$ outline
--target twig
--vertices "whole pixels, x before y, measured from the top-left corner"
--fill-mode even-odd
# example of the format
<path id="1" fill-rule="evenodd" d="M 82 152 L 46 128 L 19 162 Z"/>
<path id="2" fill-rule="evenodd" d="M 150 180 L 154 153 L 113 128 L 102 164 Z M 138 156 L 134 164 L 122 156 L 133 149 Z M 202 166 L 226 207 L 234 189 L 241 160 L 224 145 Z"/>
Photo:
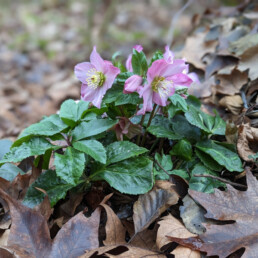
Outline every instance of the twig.
<path id="1" fill-rule="evenodd" d="M 247 186 L 241 184 L 235 183 L 219 177 L 211 175 L 199 174 L 194 174 L 195 177 L 203 177 L 215 179 L 217 180 L 225 183 L 228 184 L 235 186 L 245 188 L 246 190 Z"/>
<path id="2" fill-rule="evenodd" d="M 180 16 L 188 6 L 190 6 L 194 0 L 188 0 L 186 4 L 178 11 L 176 13 L 173 17 L 171 21 L 170 28 L 168 32 L 167 38 L 167 42 L 168 46 L 172 46 L 171 45 L 173 41 L 173 33 L 174 35 L 175 26 Z"/>
<path id="3" fill-rule="evenodd" d="M 167 174 L 170 178 L 170 174 L 168 173 L 169 172 L 165 170 L 157 160 L 155 160 L 155 163 Z"/>

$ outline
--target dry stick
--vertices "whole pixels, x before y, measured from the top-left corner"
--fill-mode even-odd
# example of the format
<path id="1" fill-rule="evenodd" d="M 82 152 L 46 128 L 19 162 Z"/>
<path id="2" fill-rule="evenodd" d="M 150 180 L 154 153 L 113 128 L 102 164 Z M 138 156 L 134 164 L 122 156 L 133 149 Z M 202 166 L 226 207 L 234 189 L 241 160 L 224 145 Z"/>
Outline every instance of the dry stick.
<path id="1" fill-rule="evenodd" d="M 248 187 L 246 186 L 241 184 L 235 183 L 219 177 L 211 175 L 199 174 L 194 174 L 195 177 L 203 177 L 215 179 L 217 180 L 225 183 L 228 184 L 239 187 L 246 188 Z"/>
<path id="2" fill-rule="evenodd" d="M 188 0 L 186 4 L 178 11 L 177 11 L 175 15 L 173 15 L 173 17 L 171 21 L 170 28 L 168 32 L 167 38 L 167 42 L 168 46 L 172 46 L 171 45 L 173 41 L 173 38 L 174 34 L 175 26 L 180 16 L 188 6 L 189 6 L 195 1 L 193 0 Z"/>
<path id="3" fill-rule="evenodd" d="M 155 163 L 167 174 L 170 178 L 170 174 L 168 173 L 169 172 L 165 170 L 157 160 L 155 160 Z"/>

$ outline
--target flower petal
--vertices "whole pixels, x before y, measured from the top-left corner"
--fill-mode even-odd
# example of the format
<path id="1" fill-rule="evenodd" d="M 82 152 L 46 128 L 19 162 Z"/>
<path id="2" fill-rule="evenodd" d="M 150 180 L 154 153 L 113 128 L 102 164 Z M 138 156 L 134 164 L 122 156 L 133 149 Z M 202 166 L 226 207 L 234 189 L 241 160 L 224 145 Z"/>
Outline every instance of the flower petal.
<path id="1" fill-rule="evenodd" d="M 110 63 L 106 63 L 105 66 L 105 70 L 104 68 L 105 72 L 104 73 L 105 77 L 105 81 L 102 87 L 106 88 L 107 89 L 111 88 L 115 79 L 120 72 L 120 69 L 112 65 L 114 64 Z"/>
<path id="2" fill-rule="evenodd" d="M 75 74 L 78 80 L 79 79 L 82 83 L 86 83 L 87 73 L 90 69 L 95 68 L 91 63 L 87 62 L 83 62 L 78 64 L 77 64 L 74 69 Z"/>
<path id="3" fill-rule="evenodd" d="M 189 87 L 192 83 L 193 81 L 188 75 L 182 73 L 176 74 L 168 78 L 171 79 L 173 82 L 175 87 L 180 86 L 185 86 Z"/>
<path id="4" fill-rule="evenodd" d="M 156 76 L 161 76 L 161 74 L 162 70 L 166 69 L 169 65 L 164 59 L 160 59 L 155 61 L 154 61 L 149 69 L 148 68 L 147 75 L 147 79 L 148 83 L 151 83 Z"/>
<path id="5" fill-rule="evenodd" d="M 153 92 L 150 86 L 151 85 L 147 85 L 143 87 L 139 93 L 143 98 L 143 105 L 142 109 L 140 109 L 137 113 L 137 115 L 142 115 L 146 113 L 147 112 L 151 112 L 153 108 L 153 99 L 152 101 L 153 96 Z"/>
<path id="6" fill-rule="evenodd" d="M 160 76 L 167 77 L 175 74 L 182 73 L 186 68 L 187 70 L 188 66 L 185 62 L 185 61 L 181 59 L 176 59 L 178 60 L 174 60 L 172 64 L 168 64 L 168 65 L 163 67 L 162 71 L 160 72 Z"/>
<path id="7" fill-rule="evenodd" d="M 134 75 L 130 77 L 125 81 L 125 84 L 124 88 L 123 93 L 128 94 L 128 93 L 137 92 L 139 87 L 141 87 L 142 79 L 142 77 L 138 75 Z"/>
<path id="8" fill-rule="evenodd" d="M 105 61 L 104 61 L 96 50 L 96 45 L 95 47 L 94 45 L 93 50 L 90 56 L 90 62 L 95 66 L 98 71 L 104 72 L 105 66 Z"/>
<path id="9" fill-rule="evenodd" d="M 168 45 L 165 46 L 165 51 L 163 55 L 165 60 L 166 60 L 166 62 L 171 64 L 172 62 L 173 64 L 174 55 L 172 51 L 171 52 Z"/>

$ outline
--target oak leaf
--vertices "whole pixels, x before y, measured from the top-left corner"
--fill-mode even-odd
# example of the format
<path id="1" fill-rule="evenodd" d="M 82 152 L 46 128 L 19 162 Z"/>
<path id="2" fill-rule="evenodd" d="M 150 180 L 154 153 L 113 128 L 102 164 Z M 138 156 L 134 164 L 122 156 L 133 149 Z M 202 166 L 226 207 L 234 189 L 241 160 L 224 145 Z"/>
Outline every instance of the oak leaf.
<path id="1" fill-rule="evenodd" d="M 207 232 L 197 237 L 195 237 L 184 239 L 173 237 L 167 237 L 171 240 L 194 250 L 198 250 L 207 253 L 208 256 L 217 255 L 220 257 L 226 257 L 241 248 L 246 248 L 242 258 L 253 258 L 257 257 L 258 247 L 258 184 L 256 179 L 252 174 L 249 168 L 246 169 L 247 183 L 248 187 L 247 191 L 239 191 L 235 189 L 230 185 L 227 185 L 227 191 L 221 191 L 216 189 L 214 194 L 208 194 L 189 190 L 189 194 L 207 210 L 205 217 L 221 221 L 235 221 L 231 224 L 219 225 L 205 224 Z"/>

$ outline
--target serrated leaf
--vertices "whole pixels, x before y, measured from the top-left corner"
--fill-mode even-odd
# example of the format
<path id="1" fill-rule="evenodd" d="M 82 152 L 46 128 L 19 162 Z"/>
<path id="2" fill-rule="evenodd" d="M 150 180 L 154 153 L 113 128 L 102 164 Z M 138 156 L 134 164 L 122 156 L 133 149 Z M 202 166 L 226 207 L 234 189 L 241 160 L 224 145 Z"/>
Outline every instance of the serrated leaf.
<path id="1" fill-rule="evenodd" d="M 223 167 L 224 166 L 222 166 L 218 163 L 211 157 L 207 154 L 197 149 L 196 148 L 195 152 L 197 156 L 206 167 L 211 169 L 212 170 L 217 171 L 221 171 Z"/>
<path id="2" fill-rule="evenodd" d="M 132 61 L 132 65 L 134 74 L 139 74 L 137 75 L 144 76 L 146 74 L 148 67 L 147 60 L 145 55 L 142 51 L 138 52 L 137 50 L 133 49 Z"/>
<path id="3" fill-rule="evenodd" d="M 148 132 L 156 136 L 156 137 L 172 139 L 173 140 L 181 139 L 182 137 L 182 136 L 175 133 L 172 128 L 172 124 L 170 120 L 165 117 L 161 116 L 155 116 L 151 123 L 151 124 L 147 129 Z"/>
<path id="4" fill-rule="evenodd" d="M 84 170 L 85 164 L 85 154 L 71 147 L 68 147 L 63 155 L 56 153 L 55 155 L 55 159 L 54 163 L 56 168 L 56 173 L 60 178 L 64 180 L 68 183 L 72 185 L 76 185 L 78 182 Z"/>
<path id="5" fill-rule="evenodd" d="M 73 185 L 67 184 L 67 182 L 57 177 L 56 172 L 52 170 L 47 170 L 41 174 L 33 184 L 31 184 L 27 191 L 27 192 L 23 201 L 24 205 L 29 207 L 32 208 L 39 204 L 43 201 L 44 197 L 44 193 L 36 189 L 37 188 L 43 189 L 47 194 L 50 201 L 52 207 L 61 199 L 63 199 L 66 195 L 67 191 L 73 187 Z"/>
<path id="6" fill-rule="evenodd" d="M 192 146 L 190 142 L 184 139 L 182 139 L 177 143 L 175 144 L 170 152 L 170 155 L 175 155 L 185 160 L 191 160 L 192 156 Z"/>
<path id="7" fill-rule="evenodd" d="M 189 123 L 183 115 L 176 115 L 172 120 L 172 127 L 174 132 L 178 135 L 180 135 L 185 138 L 192 142 L 195 142 L 200 140 L 201 136 L 201 130 L 197 127 Z"/>
<path id="8" fill-rule="evenodd" d="M 143 157 L 137 157 L 135 158 L 127 159 L 117 163 L 110 165 L 106 167 L 102 167 L 94 172 L 90 177 L 90 180 L 95 181 L 104 180 L 108 182 L 112 187 L 116 189 L 122 193 L 133 194 L 133 195 L 146 193 L 152 188 L 153 184 L 153 177 L 152 173 L 153 167 L 152 161 L 147 158 Z"/>
<path id="9" fill-rule="evenodd" d="M 196 177 L 193 175 L 197 174 L 212 175 L 217 176 L 216 173 L 213 172 L 206 167 L 201 164 L 197 164 L 194 168 L 191 173 L 191 178 L 189 182 L 189 188 L 193 190 L 200 191 L 198 192 L 212 193 L 214 192 L 214 188 L 223 187 L 225 187 L 225 184 L 215 179 L 204 177 Z"/>
<path id="10" fill-rule="evenodd" d="M 39 123 L 33 124 L 27 128 L 20 134 L 18 139 L 16 140 L 12 146 L 13 147 L 19 146 L 22 142 L 26 141 L 32 137 L 35 136 L 52 136 L 56 134 L 61 132 L 67 128 L 69 126 L 65 124 L 58 115 L 54 114 L 41 120 Z"/>
<path id="11" fill-rule="evenodd" d="M 104 147 L 99 141 L 95 140 L 82 140 L 80 141 L 74 142 L 73 145 L 74 148 L 87 154 L 96 160 L 96 161 L 106 164 L 106 158 L 107 160 L 106 151 Z"/>
<path id="12" fill-rule="evenodd" d="M 171 156 L 169 155 L 164 155 L 163 153 L 162 157 L 159 153 L 155 153 L 155 161 L 157 161 L 161 166 L 164 169 L 170 174 L 171 170 L 173 166 L 173 161 L 172 163 Z M 156 162 L 154 162 L 154 175 L 156 180 L 168 180 L 169 178 L 169 176 L 160 168 Z"/>
<path id="13" fill-rule="evenodd" d="M 92 136 L 97 135 L 101 133 L 106 131 L 112 127 L 117 123 L 117 120 L 101 119 L 95 119 L 88 122 L 83 122 L 76 127 L 75 128 L 72 133 L 72 139 L 73 141 L 77 141 Z"/>
<path id="14" fill-rule="evenodd" d="M 210 156 L 217 162 L 228 170 L 232 172 L 234 171 L 241 172 L 243 171 L 241 160 L 238 155 L 234 152 L 222 146 L 217 144 L 210 140 L 206 140 L 208 141 L 204 141 L 197 143 L 196 147 Z"/>
<path id="15" fill-rule="evenodd" d="M 9 181 L 13 181 L 18 174 L 24 174 L 24 172 L 18 167 L 11 163 L 8 163 L 4 164 L 4 165 L 0 167 L 0 177 L 5 179 Z"/>
<path id="16" fill-rule="evenodd" d="M 51 143 L 44 139 L 39 137 L 36 137 L 31 139 L 27 142 L 21 143 L 23 144 L 17 147 L 12 147 L 9 152 L 5 154 L 4 158 L 0 161 L 0 165 L 4 163 L 11 162 L 18 162 L 26 158 L 31 156 L 40 155 L 44 154 L 47 150 L 60 148 L 59 146 L 55 146 L 51 144 Z"/>
<path id="17" fill-rule="evenodd" d="M 153 190 L 146 194 L 140 196 L 138 200 L 134 203 L 133 209 L 134 213 L 133 217 L 135 230 L 135 234 L 144 230 L 145 229 L 170 206 L 176 204 L 178 201 L 178 194 L 175 192 L 162 189 L 156 189 L 154 188 Z"/>
<path id="18" fill-rule="evenodd" d="M 11 140 L 7 139 L 3 139 L 1 140 L 0 141 L 0 161 L 3 158 L 6 153 L 8 153 L 13 143 Z"/>
<path id="19" fill-rule="evenodd" d="M 210 134 L 225 135 L 226 124 L 218 115 L 217 113 L 215 117 L 214 117 L 207 114 L 193 107 L 191 107 L 185 114 L 185 116 L 189 123 L 198 127 L 206 132 Z"/>
<path id="20" fill-rule="evenodd" d="M 89 106 L 89 102 L 84 101 L 80 100 L 77 104 L 74 100 L 70 99 L 62 103 L 60 110 L 60 114 L 59 114 L 61 118 L 66 124 L 70 126 L 74 126 L 82 117 L 85 112 L 88 108 Z"/>
<path id="21" fill-rule="evenodd" d="M 120 141 L 112 143 L 106 147 L 107 155 L 107 164 L 109 164 L 121 161 L 147 152 L 148 151 L 146 148 L 140 147 L 137 145 L 131 142 L 127 141 Z"/>
<path id="22" fill-rule="evenodd" d="M 169 96 L 170 101 L 181 110 L 185 112 L 188 110 L 188 106 L 186 100 L 181 96 L 177 94 L 173 94 L 170 98 Z"/>
<path id="23" fill-rule="evenodd" d="M 157 50 L 154 54 L 151 59 L 150 65 L 150 67 L 152 63 L 157 60 L 162 59 L 164 58 L 163 53 L 161 50 Z"/>
<path id="24" fill-rule="evenodd" d="M 189 95 L 186 100 L 186 101 L 188 105 L 189 106 L 193 106 L 198 109 L 200 109 L 201 105 L 201 101 L 195 96 L 191 95 Z"/>

